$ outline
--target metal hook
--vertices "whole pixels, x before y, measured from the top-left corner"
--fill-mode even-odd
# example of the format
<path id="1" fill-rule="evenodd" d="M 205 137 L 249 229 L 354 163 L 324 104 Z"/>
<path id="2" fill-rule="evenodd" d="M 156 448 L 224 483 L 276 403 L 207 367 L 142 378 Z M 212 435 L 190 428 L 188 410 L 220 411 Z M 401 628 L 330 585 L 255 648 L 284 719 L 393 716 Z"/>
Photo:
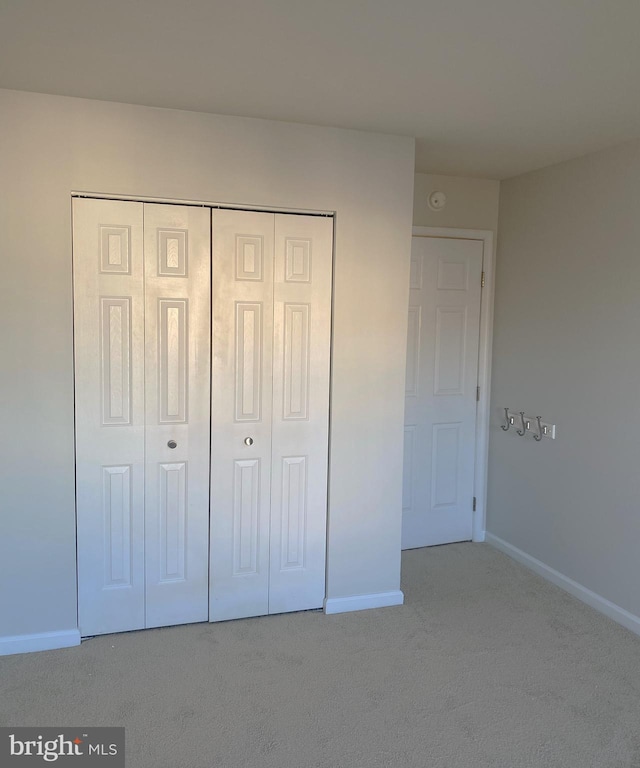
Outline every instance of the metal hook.
<path id="1" fill-rule="evenodd" d="M 506 432 L 507 431 L 508 431 L 510 427 L 512 422 L 510 421 L 509 414 L 509 410 L 508 408 L 504 408 L 505 415 L 506 425 L 501 425 L 501 429 Z"/>
<path id="2" fill-rule="evenodd" d="M 526 432 L 526 425 L 524 411 L 518 413 L 520 413 L 522 427 L 521 431 L 520 429 L 516 430 L 516 433 L 520 436 L 524 436 Z"/>
<path id="3" fill-rule="evenodd" d="M 541 441 L 543 435 L 541 423 L 541 418 L 542 417 L 538 416 L 536 417 L 538 429 L 538 434 L 534 434 L 534 439 L 537 441 Z"/>

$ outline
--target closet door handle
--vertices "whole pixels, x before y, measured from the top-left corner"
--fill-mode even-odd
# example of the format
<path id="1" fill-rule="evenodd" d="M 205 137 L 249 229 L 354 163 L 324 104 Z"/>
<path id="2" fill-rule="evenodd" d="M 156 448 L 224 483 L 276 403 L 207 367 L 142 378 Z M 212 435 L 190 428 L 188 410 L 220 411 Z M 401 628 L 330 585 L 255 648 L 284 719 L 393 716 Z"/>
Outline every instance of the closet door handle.
<path id="1" fill-rule="evenodd" d="M 244 441 L 245 445 L 249 446 L 253 445 L 253 438 L 249 437 L 246 437 Z"/>
<path id="2" fill-rule="evenodd" d="M 169 440 L 167 444 L 167 446 L 171 449 L 175 449 L 177 446 L 177 442 L 174 440 Z"/>

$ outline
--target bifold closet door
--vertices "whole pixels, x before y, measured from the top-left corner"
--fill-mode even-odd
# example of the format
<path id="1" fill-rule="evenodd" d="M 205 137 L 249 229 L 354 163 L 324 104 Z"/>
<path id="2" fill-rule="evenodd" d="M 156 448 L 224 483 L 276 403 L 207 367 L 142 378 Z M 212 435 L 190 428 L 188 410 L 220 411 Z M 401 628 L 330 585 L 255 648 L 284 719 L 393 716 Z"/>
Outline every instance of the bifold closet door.
<path id="1" fill-rule="evenodd" d="M 145 536 L 146 628 L 208 620 L 209 457 L 210 429 L 210 210 L 198 207 L 144 204 L 145 297 Z"/>
<path id="2" fill-rule="evenodd" d="M 79 626 L 83 636 L 145 627 L 144 570 L 144 282 L 143 203 L 73 199 L 74 325 L 76 434 L 76 484 Z"/>
<path id="3" fill-rule="evenodd" d="M 333 219 L 293 215 L 275 215 L 274 324 L 270 567 L 269 614 L 322 607 L 325 596 L 330 347 Z"/>
<path id="4" fill-rule="evenodd" d="M 210 247 L 210 214 L 207 209 L 104 200 L 74 199 L 74 299 L 79 627 L 83 636 L 208 619 L 208 530 Z"/>
<path id="5" fill-rule="evenodd" d="M 210 615 L 211 621 L 322 607 L 325 589 L 332 244 L 333 220 L 328 218 L 233 211 L 213 211 L 213 320 Z"/>
<path id="6" fill-rule="evenodd" d="M 212 621 L 268 614 L 269 568 L 269 529 L 271 450 L 274 215 L 269 213 L 217 210 L 212 212 L 213 254 L 213 349 L 212 360 L 210 617 Z"/>

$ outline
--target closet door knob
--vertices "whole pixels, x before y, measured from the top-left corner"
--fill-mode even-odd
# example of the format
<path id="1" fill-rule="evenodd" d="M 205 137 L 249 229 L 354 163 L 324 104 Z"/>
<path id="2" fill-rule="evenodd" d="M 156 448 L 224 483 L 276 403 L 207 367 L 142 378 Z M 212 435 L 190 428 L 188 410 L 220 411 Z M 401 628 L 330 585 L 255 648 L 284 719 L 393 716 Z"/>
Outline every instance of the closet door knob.
<path id="1" fill-rule="evenodd" d="M 175 449 L 177 446 L 177 442 L 174 440 L 169 440 L 167 444 L 167 446 L 171 449 Z"/>
<path id="2" fill-rule="evenodd" d="M 246 437 L 244 441 L 245 445 L 249 446 L 253 445 L 253 438 L 249 437 Z"/>

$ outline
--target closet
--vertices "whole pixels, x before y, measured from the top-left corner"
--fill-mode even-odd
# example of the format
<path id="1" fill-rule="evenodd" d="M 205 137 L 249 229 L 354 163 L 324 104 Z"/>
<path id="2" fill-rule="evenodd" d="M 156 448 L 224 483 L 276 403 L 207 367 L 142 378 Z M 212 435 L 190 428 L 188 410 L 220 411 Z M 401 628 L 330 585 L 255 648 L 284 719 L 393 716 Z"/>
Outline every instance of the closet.
<path id="1" fill-rule="evenodd" d="M 331 269 L 333 220 L 320 217 L 217 210 L 213 212 L 213 343 L 211 501 L 211 620 L 215 620 L 322 607 L 325 590 L 325 557 L 327 486 Z"/>
<path id="2" fill-rule="evenodd" d="M 195 206 L 77 198 L 73 200 L 74 325 L 79 628 L 83 636 L 166 625 L 249 616 L 321 607 L 324 596 L 327 486 L 332 244 L 333 221 L 326 217 L 224 210 Z"/>
<path id="3" fill-rule="evenodd" d="M 83 636 L 204 620 L 208 617 L 208 554 L 210 315 L 210 212 L 202 208 L 92 199 L 74 199 L 74 314 L 79 625 Z"/>

